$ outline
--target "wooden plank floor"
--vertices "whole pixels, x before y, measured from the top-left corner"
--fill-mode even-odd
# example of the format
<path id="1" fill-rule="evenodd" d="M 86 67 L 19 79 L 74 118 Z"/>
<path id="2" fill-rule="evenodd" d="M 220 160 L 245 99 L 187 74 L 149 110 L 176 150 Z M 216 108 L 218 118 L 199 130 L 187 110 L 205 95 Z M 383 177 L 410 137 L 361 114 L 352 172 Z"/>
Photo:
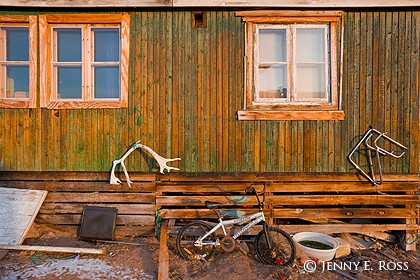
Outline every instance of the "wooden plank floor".
<path id="1" fill-rule="evenodd" d="M 41 206 L 47 195 L 47 191 L 31 190 L 8 188 L 0 188 L 0 244 L 4 244 L 15 245 L 22 244 L 28 231 L 34 220 Z"/>

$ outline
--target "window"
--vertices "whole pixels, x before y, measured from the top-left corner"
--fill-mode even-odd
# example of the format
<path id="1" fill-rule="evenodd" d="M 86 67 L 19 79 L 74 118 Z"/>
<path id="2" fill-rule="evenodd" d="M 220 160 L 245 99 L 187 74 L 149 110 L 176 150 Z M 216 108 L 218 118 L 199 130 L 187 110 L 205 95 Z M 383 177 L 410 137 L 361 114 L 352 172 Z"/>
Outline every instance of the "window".
<path id="1" fill-rule="evenodd" d="M 129 16 L 125 14 L 111 15 L 40 15 L 40 26 L 41 34 L 45 34 L 41 40 L 41 70 L 45 78 L 41 82 L 41 106 L 52 109 L 91 108 L 127 108 L 128 96 L 128 72 Z"/>
<path id="2" fill-rule="evenodd" d="M 5 108 L 23 108 L 36 107 L 36 52 L 37 48 L 36 33 L 36 16 L 16 16 L 0 15 L 0 107 Z"/>
<path id="3" fill-rule="evenodd" d="M 337 61 L 337 24 L 341 19 L 341 12 L 279 11 L 252 11 L 236 13 L 246 21 L 246 81 L 244 99 L 244 110 L 238 112 L 238 120 L 338 120 L 344 118 L 344 113 L 340 110 L 338 94 Z"/>

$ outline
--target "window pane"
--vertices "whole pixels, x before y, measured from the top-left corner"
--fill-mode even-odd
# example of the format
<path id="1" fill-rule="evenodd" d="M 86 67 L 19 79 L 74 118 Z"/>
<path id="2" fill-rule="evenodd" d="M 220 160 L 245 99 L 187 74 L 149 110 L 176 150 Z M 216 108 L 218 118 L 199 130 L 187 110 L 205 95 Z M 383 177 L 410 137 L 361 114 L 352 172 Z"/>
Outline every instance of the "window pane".
<path id="1" fill-rule="evenodd" d="M 296 28 L 296 40 L 297 58 L 297 62 L 324 62 L 325 60 L 324 56 L 325 52 L 325 38 L 324 34 L 325 30 L 324 28 Z"/>
<path id="2" fill-rule="evenodd" d="M 259 29 L 259 62 L 287 62 L 287 57 L 286 30 L 284 29 Z"/>
<path id="3" fill-rule="evenodd" d="M 53 30 L 56 32 L 57 40 L 57 62 L 82 62 L 82 38 L 81 29 L 77 28 L 57 28 Z"/>
<path id="4" fill-rule="evenodd" d="M 100 29 L 96 28 L 93 29 L 95 41 L 94 52 L 95 62 L 108 62 L 112 61 L 115 62 L 119 61 L 119 52 L 120 54 L 119 48 L 120 44 L 119 37 L 119 28 L 114 28 Z"/>
<path id="5" fill-rule="evenodd" d="M 297 88 L 297 99 L 308 98 L 326 98 L 326 92 L 325 69 L 325 65 L 299 65 L 297 69 L 297 82 L 296 86 Z"/>
<path id="6" fill-rule="evenodd" d="M 6 54 L 7 52 L 6 59 L 8 61 L 29 61 L 29 29 L 25 27 L 20 28 L 6 28 Z"/>
<path id="7" fill-rule="evenodd" d="M 6 69 L 7 76 L 6 77 L 6 98 L 29 98 L 29 66 L 7 66 Z"/>
<path id="8" fill-rule="evenodd" d="M 82 71 L 81 67 L 58 67 L 57 72 L 58 70 L 58 98 L 66 99 L 64 98 L 81 99 L 82 97 Z"/>
<path id="9" fill-rule="evenodd" d="M 95 98 L 119 98 L 120 92 L 120 82 L 119 75 L 120 71 L 118 66 L 111 67 L 95 67 L 95 79 L 94 83 L 95 89 Z"/>
<path id="10" fill-rule="evenodd" d="M 287 65 L 274 65 L 270 67 L 259 67 L 259 98 L 287 98 Z"/>

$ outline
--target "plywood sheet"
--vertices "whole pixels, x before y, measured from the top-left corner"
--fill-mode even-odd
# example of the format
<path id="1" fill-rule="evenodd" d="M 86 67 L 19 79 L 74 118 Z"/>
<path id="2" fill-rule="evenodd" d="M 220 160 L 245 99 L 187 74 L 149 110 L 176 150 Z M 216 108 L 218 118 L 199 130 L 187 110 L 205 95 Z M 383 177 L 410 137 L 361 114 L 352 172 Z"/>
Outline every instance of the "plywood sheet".
<path id="1" fill-rule="evenodd" d="M 0 244 L 6 244 L 15 245 L 22 244 L 26 235 L 36 216 L 47 194 L 47 191 L 33 190 L 9 188 L 0 188 Z"/>

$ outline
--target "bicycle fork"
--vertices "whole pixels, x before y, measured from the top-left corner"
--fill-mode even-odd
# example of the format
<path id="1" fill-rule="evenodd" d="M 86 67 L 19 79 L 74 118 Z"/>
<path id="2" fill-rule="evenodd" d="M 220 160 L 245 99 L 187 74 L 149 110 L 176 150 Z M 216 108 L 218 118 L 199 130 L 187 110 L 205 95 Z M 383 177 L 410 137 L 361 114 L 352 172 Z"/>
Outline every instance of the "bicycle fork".
<path id="1" fill-rule="evenodd" d="M 264 234 L 266 238 L 267 245 L 270 251 L 271 251 L 272 247 L 272 243 L 270 242 L 271 240 L 270 241 L 270 236 L 268 232 L 268 225 L 264 220 L 263 225 Z"/>

